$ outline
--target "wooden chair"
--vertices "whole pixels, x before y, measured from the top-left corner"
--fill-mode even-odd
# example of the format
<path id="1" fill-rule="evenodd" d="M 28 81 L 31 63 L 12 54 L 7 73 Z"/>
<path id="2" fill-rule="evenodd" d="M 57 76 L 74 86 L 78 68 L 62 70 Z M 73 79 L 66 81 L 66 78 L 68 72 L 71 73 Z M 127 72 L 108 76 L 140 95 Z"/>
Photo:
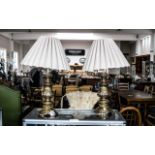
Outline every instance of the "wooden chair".
<path id="1" fill-rule="evenodd" d="M 63 88 L 61 84 L 56 84 L 52 86 L 52 90 L 54 93 L 54 101 L 56 107 L 59 103 L 63 94 Z"/>
<path id="2" fill-rule="evenodd" d="M 146 85 L 145 84 L 144 91 L 144 92 L 149 93 L 150 91 L 150 86 Z"/>
<path id="3" fill-rule="evenodd" d="M 151 126 L 155 126 L 155 115 L 153 114 L 149 114 L 146 119 L 146 125 Z"/>
<path id="4" fill-rule="evenodd" d="M 128 106 L 123 108 L 120 110 L 121 115 L 122 114 L 126 121 L 128 127 L 129 126 L 141 126 L 142 124 L 142 119 L 141 114 L 138 108 L 132 106 Z"/>
<path id="5" fill-rule="evenodd" d="M 62 85 L 58 84 L 56 84 L 52 86 L 52 91 L 56 92 L 55 93 L 56 98 L 57 97 L 61 97 L 62 95 Z"/>
<path id="6" fill-rule="evenodd" d="M 80 91 L 83 91 L 87 92 L 92 90 L 92 86 L 90 85 L 84 85 L 80 87 L 79 88 Z"/>
<path id="7" fill-rule="evenodd" d="M 42 95 L 41 97 L 42 88 L 40 87 L 31 87 L 31 101 L 33 105 L 34 106 L 36 107 L 37 105 L 37 107 L 40 106 L 38 107 L 42 106 Z"/>
<path id="8" fill-rule="evenodd" d="M 129 90 L 129 83 L 121 83 L 119 82 L 117 87 L 119 91 L 120 90 Z"/>
<path id="9" fill-rule="evenodd" d="M 150 88 L 150 93 L 153 95 L 155 95 L 155 86 L 152 85 Z"/>
<path id="10" fill-rule="evenodd" d="M 78 85 L 80 81 L 80 75 L 78 74 L 74 74 L 70 75 L 70 76 L 68 80 L 68 84 L 74 84 L 78 86 Z"/>
<path id="11" fill-rule="evenodd" d="M 127 82 L 119 82 L 117 86 L 118 91 L 128 91 L 129 89 L 129 83 Z M 119 100 L 119 104 L 118 109 L 120 109 L 127 105 L 128 104 L 124 102 L 126 102 L 124 99 L 119 97 L 118 100 Z M 122 101 L 123 99 L 123 103 Z"/>
<path id="12" fill-rule="evenodd" d="M 145 119 L 145 121 L 146 125 L 151 126 L 155 126 L 155 105 L 151 104 L 150 103 L 147 107 L 147 113 Z"/>
<path id="13" fill-rule="evenodd" d="M 70 86 L 66 86 L 66 88 L 65 92 L 68 93 L 76 91 L 80 90 L 79 89 L 76 85 L 68 85 Z"/>

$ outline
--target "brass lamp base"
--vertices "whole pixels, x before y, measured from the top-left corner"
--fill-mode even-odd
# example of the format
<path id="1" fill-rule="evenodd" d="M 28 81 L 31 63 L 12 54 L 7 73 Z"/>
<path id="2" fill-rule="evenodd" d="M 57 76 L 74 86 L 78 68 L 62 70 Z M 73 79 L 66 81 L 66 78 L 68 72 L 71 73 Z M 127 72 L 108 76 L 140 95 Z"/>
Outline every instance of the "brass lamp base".
<path id="1" fill-rule="evenodd" d="M 42 89 L 42 101 L 43 105 L 41 111 L 39 112 L 39 116 L 43 118 L 46 117 L 55 117 L 56 115 L 56 113 L 54 109 L 54 96 L 52 92 L 51 85 L 51 76 L 48 71 L 47 73 L 44 77 L 44 87 Z"/>
<path id="2" fill-rule="evenodd" d="M 43 118 L 51 117 L 55 117 L 57 115 L 56 111 L 52 108 L 50 107 L 52 106 L 44 105 L 43 106 L 40 112 L 39 111 L 39 116 Z"/>
<path id="3" fill-rule="evenodd" d="M 96 109 L 96 112 L 99 116 L 100 117 L 103 119 L 105 119 L 111 116 L 112 115 L 112 111 L 110 107 L 109 106 L 109 100 L 106 98 L 110 95 L 109 94 L 107 86 L 107 83 L 105 77 L 106 76 L 101 77 L 103 78 L 102 81 L 99 93 L 98 94 L 99 98 L 100 97 L 99 103 L 98 101 L 99 105 Z"/>
<path id="4" fill-rule="evenodd" d="M 43 118 L 52 118 L 56 116 L 57 114 L 55 110 L 53 110 L 55 109 L 51 110 L 48 112 L 46 112 L 42 110 L 39 112 L 39 116 Z"/>
<path id="5" fill-rule="evenodd" d="M 107 99 L 101 98 L 100 97 L 99 105 L 96 109 L 96 113 L 99 114 L 97 115 L 103 119 L 105 119 L 111 116 L 112 115 L 112 111 L 109 106 L 108 103 L 109 105 L 109 101 Z"/>

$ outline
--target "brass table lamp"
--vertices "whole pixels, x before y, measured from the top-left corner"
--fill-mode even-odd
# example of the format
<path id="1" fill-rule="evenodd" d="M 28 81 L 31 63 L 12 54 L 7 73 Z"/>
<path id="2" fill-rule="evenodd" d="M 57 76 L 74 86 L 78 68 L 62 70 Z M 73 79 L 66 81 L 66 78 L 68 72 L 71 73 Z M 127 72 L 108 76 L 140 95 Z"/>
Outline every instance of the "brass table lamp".
<path id="1" fill-rule="evenodd" d="M 43 117 L 53 117 L 57 114 L 56 113 L 54 110 L 54 96 L 52 92 L 51 76 L 50 71 L 51 70 L 70 70 L 63 48 L 60 41 L 58 39 L 54 38 L 50 35 L 46 35 L 48 36 L 42 36 L 38 38 L 38 39 L 27 53 L 21 63 L 22 65 L 39 67 L 44 69 L 46 70 L 46 74 L 44 76 L 44 85 L 42 89 L 42 105 L 43 103 L 42 109 L 40 112 L 40 116 Z"/>
<path id="2" fill-rule="evenodd" d="M 103 74 L 100 76 L 102 77 L 101 86 L 98 94 L 100 98 L 99 102 L 99 106 L 97 107 L 96 112 L 103 118 L 104 118 L 108 117 L 111 112 L 111 110 L 109 106 L 109 100 L 107 99 L 109 95 L 106 78 L 107 78 L 107 74 L 110 69 L 114 69 L 123 67 L 127 67 L 130 66 L 128 62 L 116 44 L 112 39 L 100 39 L 102 40 L 97 40 L 93 41 L 93 42 L 88 55 L 87 56 L 85 63 L 83 67 L 83 71 L 93 72 L 97 71 Z"/>

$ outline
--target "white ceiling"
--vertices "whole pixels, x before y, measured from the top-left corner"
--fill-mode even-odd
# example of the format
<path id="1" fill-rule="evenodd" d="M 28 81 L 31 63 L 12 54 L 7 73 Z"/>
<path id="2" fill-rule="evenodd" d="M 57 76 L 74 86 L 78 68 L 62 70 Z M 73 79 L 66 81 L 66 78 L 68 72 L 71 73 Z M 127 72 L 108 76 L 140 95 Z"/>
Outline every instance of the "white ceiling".
<path id="1" fill-rule="evenodd" d="M 0 29 L 0 34 L 6 37 L 17 41 L 24 40 L 35 40 L 41 35 L 49 34 L 49 33 L 61 40 L 90 40 L 106 38 L 111 38 L 115 40 L 129 41 L 133 41 L 137 40 L 138 37 L 141 37 L 152 34 L 154 31 L 155 30 L 147 29 Z"/>
<path id="2" fill-rule="evenodd" d="M 63 32 L 63 33 L 67 32 L 76 33 L 74 32 L 79 33 L 117 33 L 121 34 L 119 33 L 128 34 L 148 34 L 153 33 L 151 32 L 155 30 L 149 29 L 0 29 L 0 32 L 8 32 L 13 33 L 28 32 L 26 33 L 35 32 L 55 32 L 53 33 L 58 32 Z"/>

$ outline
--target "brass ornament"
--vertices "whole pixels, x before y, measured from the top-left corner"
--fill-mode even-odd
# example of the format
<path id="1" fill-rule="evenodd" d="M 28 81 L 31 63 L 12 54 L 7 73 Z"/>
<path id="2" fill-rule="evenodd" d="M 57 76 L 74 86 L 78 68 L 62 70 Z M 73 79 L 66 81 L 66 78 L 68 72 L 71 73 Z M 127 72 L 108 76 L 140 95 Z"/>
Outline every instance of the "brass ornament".
<path id="1" fill-rule="evenodd" d="M 51 84 L 51 80 L 52 76 L 48 73 L 44 76 L 44 85 L 42 89 L 42 103 L 43 105 L 41 110 L 39 114 L 39 116 L 44 118 L 45 117 L 55 117 L 56 113 L 54 109 L 54 94 L 52 92 Z"/>
<path id="2" fill-rule="evenodd" d="M 103 77 L 102 75 L 102 80 L 100 89 L 98 95 L 100 98 L 100 99 L 98 103 L 99 103 L 99 105 L 96 109 L 96 113 L 103 119 L 105 119 L 109 117 L 112 113 L 112 111 L 110 107 L 109 106 L 109 100 L 107 99 L 109 95 L 108 87 L 107 86 L 106 75 L 104 75 Z"/>

